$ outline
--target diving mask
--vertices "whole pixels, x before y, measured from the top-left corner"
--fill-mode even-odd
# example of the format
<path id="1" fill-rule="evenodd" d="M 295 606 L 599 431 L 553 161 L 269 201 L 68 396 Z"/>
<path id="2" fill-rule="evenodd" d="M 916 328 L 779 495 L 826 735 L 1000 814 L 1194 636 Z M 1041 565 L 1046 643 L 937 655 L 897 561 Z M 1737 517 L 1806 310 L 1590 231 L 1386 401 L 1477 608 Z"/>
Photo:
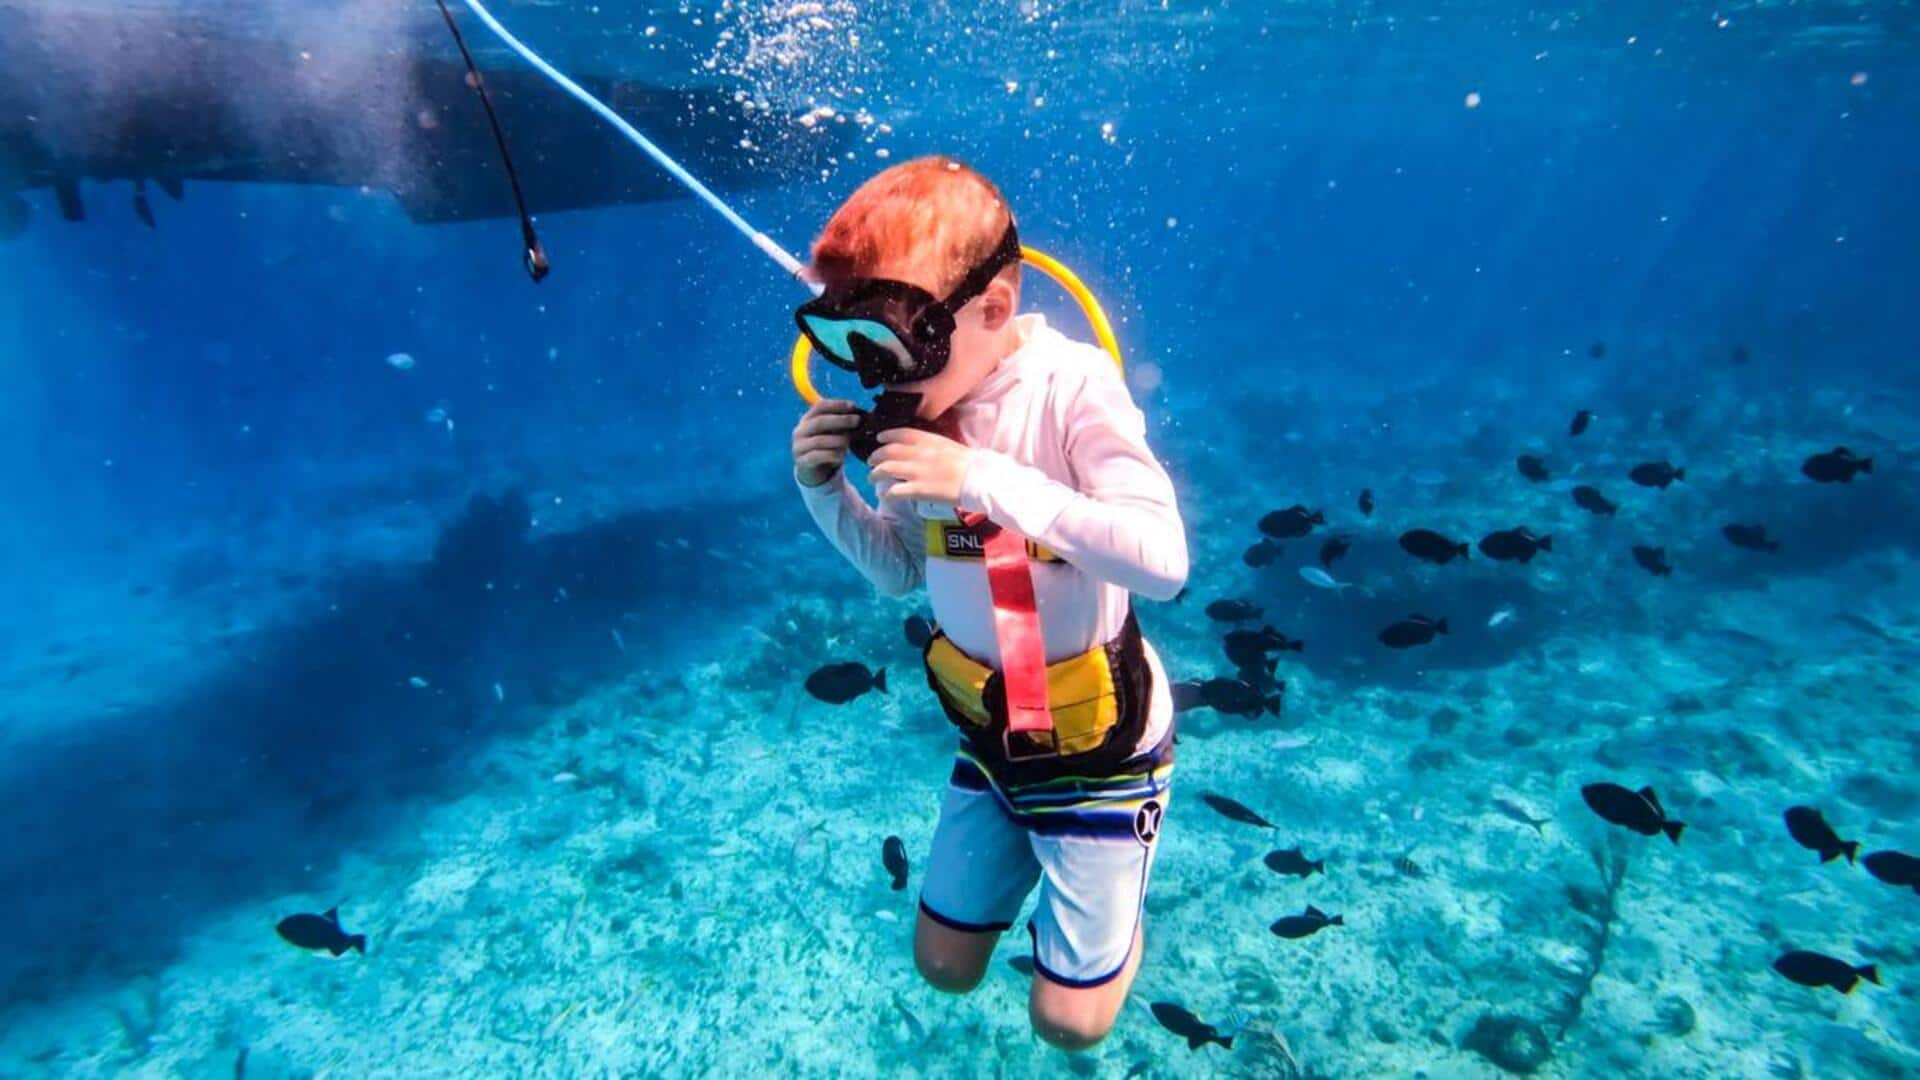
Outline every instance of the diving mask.
<path id="1" fill-rule="evenodd" d="M 1002 269 L 1021 260 L 1021 248 L 1015 227 L 1011 221 L 995 249 L 971 270 L 944 300 L 911 283 L 882 278 L 858 278 L 828 289 L 796 311 L 796 323 L 817 352 L 839 368 L 858 374 L 864 388 L 922 380 L 935 376 L 948 365 L 956 312 L 983 293 Z"/>

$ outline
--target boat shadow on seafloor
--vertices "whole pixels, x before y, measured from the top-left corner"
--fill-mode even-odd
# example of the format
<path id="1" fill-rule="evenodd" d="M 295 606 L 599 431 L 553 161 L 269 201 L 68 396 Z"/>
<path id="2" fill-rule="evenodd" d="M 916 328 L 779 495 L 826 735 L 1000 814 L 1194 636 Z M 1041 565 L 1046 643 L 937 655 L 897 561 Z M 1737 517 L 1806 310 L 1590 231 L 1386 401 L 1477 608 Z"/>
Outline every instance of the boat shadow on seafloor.
<path id="1" fill-rule="evenodd" d="M 0 1001 L 52 997 L 79 978 L 151 972 L 165 964 L 205 912 L 301 889 L 382 824 L 380 811 L 398 797 L 434 790 L 452 766 L 541 714 L 518 704 L 561 705 L 641 667 L 664 664 L 686 636 L 672 618 L 691 609 L 719 623 L 765 594 L 748 573 L 718 573 L 700 538 L 745 511 L 740 507 L 677 508 L 625 515 L 569 533 L 530 539 L 526 500 L 478 496 L 441 532 L 428 564 L 345 574 L 308 620 L 237 643 L 226 659 L 184 697 L 73 729 L 15 756 L 5 779 L 14 839 L 0 849 L 0 888 L 6 897 Z"/>

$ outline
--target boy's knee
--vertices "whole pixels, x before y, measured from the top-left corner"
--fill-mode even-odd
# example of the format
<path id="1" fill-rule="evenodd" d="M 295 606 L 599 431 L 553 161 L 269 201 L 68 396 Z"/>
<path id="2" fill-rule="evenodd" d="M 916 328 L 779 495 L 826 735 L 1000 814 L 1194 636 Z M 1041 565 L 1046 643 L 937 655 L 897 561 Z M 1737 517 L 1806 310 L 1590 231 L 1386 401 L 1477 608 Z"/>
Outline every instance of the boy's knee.
<path id="1" fill-rule="evenodd" d="M 933 987 L 944 992 L 959 994 L 970 992 L 982 981 L 984 970 L 976 965 L 956 963 L 951 959 L 930 955 L 925 951 L 916 951 L 916 965 L 923 978 Z"/>
<path id="2" fill-rule="evenodd" d="M 1106 1037 L 1113 1025 L 1113 1018 L 1102 1018 L 1086 1008 L 1056 1009 L 1036 1004 L 1030 1014 L 1034 1031 L 1052 1045 L 1065 1051 L 1083 1051 L 1094 1047 Z"/>

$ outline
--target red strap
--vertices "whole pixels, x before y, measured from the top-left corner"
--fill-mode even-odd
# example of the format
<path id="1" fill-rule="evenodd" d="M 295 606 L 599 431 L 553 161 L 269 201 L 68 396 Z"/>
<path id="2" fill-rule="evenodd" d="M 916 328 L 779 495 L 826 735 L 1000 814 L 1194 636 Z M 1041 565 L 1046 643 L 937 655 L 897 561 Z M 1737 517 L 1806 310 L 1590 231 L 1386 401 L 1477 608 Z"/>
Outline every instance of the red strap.
<path id="1" fill-rule="evenodd" d="M 1051 736 L 1054 727 L 1048 702 L 1045 651 L 1025 536 L 987 521 L 985 514 L 960 514 L 963 524 L 984 531 L 983 549 L 1006 696 L 1009 732 L 1040 732 Z"/>

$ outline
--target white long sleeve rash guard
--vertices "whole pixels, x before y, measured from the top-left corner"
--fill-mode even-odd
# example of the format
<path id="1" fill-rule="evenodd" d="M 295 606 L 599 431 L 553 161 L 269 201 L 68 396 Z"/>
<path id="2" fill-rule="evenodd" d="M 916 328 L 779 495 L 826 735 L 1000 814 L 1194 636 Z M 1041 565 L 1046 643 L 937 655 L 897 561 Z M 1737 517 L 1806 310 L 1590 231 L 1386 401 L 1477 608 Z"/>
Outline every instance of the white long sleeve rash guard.
<path id="1" fill-rule="evenodd" d="M 1123 627 L 1133 591 L 1154 600 L 1169 600 L 1183 588 L 1189 569 L 1188 547 L 1170 478 L 1146 445 L 1144 416 L 1133 402 L 1117 367 L 1103 349 L 1066 338 L 1037 314 L 1018 316 L 1019 346 L 952 408 L 962 439 L 971 450 L 958 508 L 978 513 L 1051 549 L 1064 562 L 1030 562 L 1048 664 L 1111 640 Z M 882 593 L 900 597 L 924 582 L 937 623 L 956 646 L 985 665 L 1001 668 L 984 561 L 927 558 L 924 520 L 953 518 L 952 508 L 930 503 L 903 504 L 881 498 L 878 510 L 865 502 L 842 470 L 818 486 L 799 485 L 809 511 L 831 543 Z M 1140 751 L 1158 744 L 1172 718 L 1171 696 L 1163 666 L 1150 644 L 1145 649 L 1155 685 Z"/>

